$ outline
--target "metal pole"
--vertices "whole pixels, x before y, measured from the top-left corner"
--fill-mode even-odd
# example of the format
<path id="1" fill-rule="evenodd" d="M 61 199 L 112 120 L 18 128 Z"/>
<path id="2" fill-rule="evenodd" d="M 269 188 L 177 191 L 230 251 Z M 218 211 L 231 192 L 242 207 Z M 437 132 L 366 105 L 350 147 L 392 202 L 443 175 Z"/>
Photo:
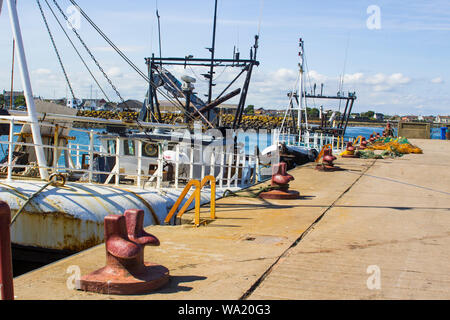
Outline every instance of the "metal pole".
<path id="1" fill-rule="evenodd" d="M 137 180 L 137 187 L 140 188 L 141 188 L 142 176 L 142 141 L 140 140 L 138 140 L 137 145 L 137 155 L 138 159 Z"/>
<path id="2" fill-rule="evenodd" d="M 214 72 L 214 68 L 215 48 L 215 40 L 216 32 L 217 12 L 217 0 L 215 0 L 215 10 L 214 15 L 213 30 L 213 34 L 211 52 L 211 59 L 210 74 L 209 85 L 208 100 L 208 104 L 211 103 L 212 99 L 213 76 Z M 208 120 L 210 120 L 209 117 L 209 111 L 208 114 Z"/>
<path id="3" fill-rule="evenodd" d="M 11 247 L 10 230 L 11 215 L 10 208 L 6 202 L 0 200 L 0 284 L 1 300 L 14 300 L 13 276 Z"/>
<path id="4" fill-rule="evenodd" d="M 349 117 L 347 116 L 344 128 L 342 135 L 342 137 L 344 137 L 347 126 L 348 125 Z M 349 116 L 352 111 L 353 103 L 354 103 L 354 99 L 352 99 L 350 103 L 348 114 Z"/>
<path id="5" fill-rule="evenodd" d="M 11 85 L 10 102 L 10 109 L 12 109 L 14 96 L 14 90 L 13 92 L 14 86 L 14 77 L 15 53 L 15 41 L 13 38 L 12 60 L 11 77 Z"/>
<path id="6" fill-rule="evenodd" d="M 46 159 L 42 145 L 43 145 L 36 111 L 28 69 L 20 27 L 16 6 L 13 0 L 6 0 L 10 14 L 10 18 L 12 30 L 16 44 L 19 68 L 21 73 L 22 81 L 27 107 L 32 134 L 35 147 L 36 156 L 39 168 L 41 179 L 46 180 L 48 179 L 48 172 L 46 168 L 47 164 Z"/>
<path id="7" fill-rule="evenodd" d="M 92 183 L 93 177 L 93 172 L 94 154 L 94 131 L 91 129 L 89 133 L 89 165 L 88 182 L 91 183 Z"/>
<path id="8" fill-rule="evenodd" d="M 160 18 L 159 13 L 157 8 L 156 13 L 158 23 L 158 27 L 159 43 L 159 52 L 160 58 L 162 58 L 161 39 L 161 31 L 160 22 Z M 162 66 L 162 61 L 161 64 Z"/>
<path id="9" fill-rule="evenodd" d="M 300 84 L 298 96 L 299 101 L 298 120 L 297 118 L 298 124 L 298 129 L 301 136 L 302 129 L 301 131 L 301 129 L 302 113 L 301 115 L 302 110 L 303 94 L 303 55 L 304 54 L 303 47 L 303 42 L 301 38 L 299 43 L 300 47 L 300 51 L 299 53 L 300 59 L 299 67 L 300 77 Z"/>
<path id="10" fill-rule="evenodd" d="M 7 177 L 7 181 L 12 181 L 12 170 L 13 152 L 14 148 L 13 147 L 14 123 L 14 119 L 10 120 L 9 142 L 8 155 L 8 162 Z"/>

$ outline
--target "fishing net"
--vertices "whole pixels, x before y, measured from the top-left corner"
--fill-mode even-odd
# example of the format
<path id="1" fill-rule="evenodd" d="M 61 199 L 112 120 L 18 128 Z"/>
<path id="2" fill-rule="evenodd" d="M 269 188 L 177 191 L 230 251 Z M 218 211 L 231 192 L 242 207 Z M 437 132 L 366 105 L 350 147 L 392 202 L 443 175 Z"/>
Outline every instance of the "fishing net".
<path id="1" fill-rule="evenodd" d="M 410 143 L 407 138 L 401 137 L 396 138 L 388 137 L 386 138 L 381 138 L 376 140 L 371 144 L 368 147 L 369 150 L 384 150 L 382 154 L 388 155 L 399 156 L 404 154 L 408 154 L 412 153 L 417 154 L 421 154 L 424 152 L 420 148 Z"/>
<path id="2" fill-rule="evenodd" d="M 360 158 L 365 159 L 383 159 L 383 156 L 378 154 L 376 154 L 371 150 L 364 151 L 360 150 L 359 150 L 355 152 L 355 155 Z"/>

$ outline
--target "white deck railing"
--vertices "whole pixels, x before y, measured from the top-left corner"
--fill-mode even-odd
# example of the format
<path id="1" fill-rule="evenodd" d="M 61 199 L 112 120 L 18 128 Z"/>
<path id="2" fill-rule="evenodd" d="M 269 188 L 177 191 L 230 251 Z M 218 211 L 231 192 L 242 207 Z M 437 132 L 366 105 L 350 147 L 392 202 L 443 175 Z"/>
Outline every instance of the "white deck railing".
<path id="1" fill-rule="evenodd" d="M 289 131 L 286 133 L 282 133 L 275 131 L 274 134 L 276 140 L 278 136 L 278 140 L 280 143 L 284 143 L 288 146 L 293 146 L 304 147 L 310 149 L 315 149 L 319 151 L 327 144 L 331 144 L 334 153 L 340 153 L 345 149 L 347 141 L 351 141 L 354 139 L 350 138 L 346 140 L 336 136 L 332 135 L 314 132 L 313 134 L 307 131 L 299 139 L 298 135 L 291 134 Z"/>
<path id="2" fill-rule="evenodd" d="M 87 134 L 88 138 L 88 145 L 75 142 L 68 142 L 68 137 L 60 137 L 56 134 L 53 139 L 57 144 L 50 144 L 52 139 L 48 139 L 48 144 L 41 145 L 48 156 L 52 150 L 53 158 L 52 165 L 43 167 L 50 172 L 66 173 L 70 176 L 77 175 L 85 182 L 92 183 L 99 181 L 100 175 L 107 179 L 102 184 L 109 184 L 113 179 L 116 186 L 132 181 L 134 185 L 142 188 L 147 187 L 153 187 L 159 190 L 165 186 L 175 188 L 180 188 L 192 178 L 201 179 L 208 175 L 214 175 L 218 187 L 246 187 L 261 181 L 261 175 L 258 154 L 248 155 L 242 153 L 242 147 L 237 153 L 225 151 L 225 146 L 217 148 L 211 154 L 209 161 L 203 161 L 203 156 L 198 160 L 194 161 L 196 152 L 201 154 L 199 148 L 183 145 L 182 143 L 175 145 L 176 159 L 169 161 L 164 160 L 163 153 L 168 145 L 162 141 L 158 143 L 158 157 L 150 158 L 142 155 L 143 140 L 135 139 L 135 155 L 124 155 L 121 149 L 123 140 L 131 140 L 130 138 L 117 136 L 115 140 L 115 152 L 105 152 L 98 143 L 101 135 L 93 130 L 86 130 L 78 128 L 64 128 L 64 126 L 45 122 L 39 122 L 40 128 L 67 129 Z M 42 168 L 32 163 L 24 164 L 13 163 L 13 151 L 19 147 L 33 147 L 32 153 L 37 145 L 33 143 L 28 143 L 14 139 L 14 135 L 19 136 L 14 131 L 15 126 L 30 125 L 28 121 L 11 119 L 0 119 L 0 123 L 10 123 L 10 132 L 8 141 L 0 141 L 0 145 L 8 145 L 8 155 L 7 162 L 0 165 L 7 168 L 7 179 L 12 180 L 14 168 Z M 113 157 L 115 164 L 113 169 L 109 171 L 95 170 L 93 158 L 100 156 Z M 120 171 L 121 164 L 131 160 L 136 163 L 136 173 Z M 189 163 L 183 163 L 180 156 L 181 148 L 189 150 Z M 168 181 L 164 176 L 164 167 L 171 167 L 173 177 Z M 148 163 L 154 167 L 154 172 L 150 174 L 149 167 L 145 168 L 143 163 Z M 83 167 L 83 157 L 86 161 L 88 156 L 89 160 Z M 129 181 L 122 181 L 126 176 Z M 183 167 L 184 174 L 180 173 Z M 61 143 L 61 139 L 67 141 Z M 60 162 L 64 159 L 64 165 Z"/>

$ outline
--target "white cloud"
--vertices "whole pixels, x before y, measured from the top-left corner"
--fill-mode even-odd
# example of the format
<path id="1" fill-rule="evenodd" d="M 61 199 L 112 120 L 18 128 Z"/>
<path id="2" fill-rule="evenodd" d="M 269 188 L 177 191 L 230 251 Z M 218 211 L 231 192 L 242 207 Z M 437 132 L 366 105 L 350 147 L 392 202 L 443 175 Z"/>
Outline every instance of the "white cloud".
<path id="1" fill-rule="evenodd" d="M 435 84 L 440 84 L 444 82 L 442 78 L 441 77 L 437 77 L 435 78 L 434 78 L 430 81 Z"/>
<path id="2" fill-rule="evenodd" d="M 306 79 L 311 79 L 311 81 L 321 83 L 323 83 L 331 79 L 328 76 L 321 74 L 314 70 L 310 70 L 306 75 Z"/>
<path id="3" fill-rule="evenodd" d="M 387 80 L 388 84 L 394 85 L 401 84 L 407 84 L 411 82 L 411 79 L 405 76 L 401 73 L 396 73 L 391 75 L 390 75 Z"/>
<path id="4" fill-rule="evenodd" d="M 107 70 L 109 71 L 106 72 L 108 76 L 113 77 L 119 78 L 123 77 L 123 74 L 120 68 L 118 67 L 113 67 Z"/>
<path id="5" fill-rule="evenodd" d="M 353 74 L 345 74 L 344 77 L 344 83 L 351 83 L 351 84 L 360 82 L 363 80 L 364 76 L 364 74 L 362 73 L 355 73 Z"/>
<path id="6" fill-rule="evenodd" d="M 38 68 L 40 69 L 33 70 L 32 73 L 34 75 L 49 75 L 53 72 L 51 70 L 43 68 Z"/>
<path id="7" fill-rule="evenodd" d="M 405 84 L 412 82 L 410 78 L 405 76 L 401 73 L 395 73 L 390 75 L 382 74 L 384 73 L 379 73 L 372 76 L 369 76 L 364 79 L 365 84 L 380 85 L 390 86 L 388 87 Z"/>

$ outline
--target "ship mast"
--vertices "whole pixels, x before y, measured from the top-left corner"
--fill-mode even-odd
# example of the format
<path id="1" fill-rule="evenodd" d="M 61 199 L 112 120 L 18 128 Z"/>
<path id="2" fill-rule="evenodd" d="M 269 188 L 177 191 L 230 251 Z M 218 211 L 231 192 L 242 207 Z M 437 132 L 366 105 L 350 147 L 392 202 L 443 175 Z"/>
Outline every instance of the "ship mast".
<path id="1" fill-rule="evenodd" d="M 216 0 L 215 1 L 214 18 L 213 27 L 212 44 L 211 48 L 207 48 L 210 50 L 211 54 L 211 64 L 209 74 L 209 85 L 208 98 L 207 102 L 209 105 L 212 101 L 212 87 L 214 86 L 213 82 L 214 68 L 215 48 L 216 29 L 217 21 L 217 5 L 218 1 Z M 207 114 L 207 119 L 210 120 L 210 111 L 208 111 Z"/>
<path id="2" fill-rule="evenodd" d="M 39 170 L 41 179 L 48 180 L 48 173 L 46 168 L 47 164 L 46 159 L 42 145 L 42 139 L 35 106 L 26 58 L 25 54 L 23 41 L 17 12 L 17 8 L 14 0 L 6 0 L 10 15 L 10 21 L 18 55 L 18 62 L 21 75 L 23 88 L 27 106 L 28 116 L 28 122 L 29 120 L 35 146 L 36 158 L 39 166 Z M 0 9 L 3 2 L 0 0 Z"/>
<path id="3" fill-rule="evenodd" d="M 299 101 L 298 106 L 299 106 L 298 111 L 297 124 L 300 136 L 301 136 L 302 128 L 301 129 L 302 123 L 302 112 L 303 108 L 304 90 L 304 43 L 302 38 L 300 38 L 299 41 L 299 58 L 300 56 L 299 69 L 300 74 L 299 89 L 298 97 Z M 305 117 L 306 129 L 307 127 L 307 118 L 306 105 L 305 107 Z"/>

